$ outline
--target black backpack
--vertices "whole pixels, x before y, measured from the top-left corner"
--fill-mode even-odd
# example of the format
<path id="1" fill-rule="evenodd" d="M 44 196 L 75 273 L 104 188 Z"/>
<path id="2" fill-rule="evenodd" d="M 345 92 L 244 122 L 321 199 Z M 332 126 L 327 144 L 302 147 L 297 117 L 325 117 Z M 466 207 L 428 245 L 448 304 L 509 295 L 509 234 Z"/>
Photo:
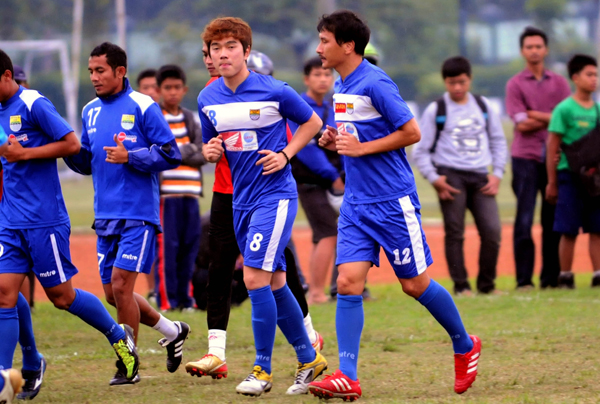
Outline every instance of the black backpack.
<path id="1" fill-rule="evenodd" d="M 430 149 L 430 154 L 434 154 L 441 133 L 444 129 L 445 124 L 447 119 L 446 112 L 446 104 L 443 97 L 436 101 L 437 105 L 436 122 L 436 133 L 435 137 L 434 142 Z M 483 100 L 482 96 L 473 94 L 476 101 L 483 114 L 484 118 L 486 122 L 486 132 L 489 134 L 490 133 L 489 126 L 488 109 L 486 104 Z"/>

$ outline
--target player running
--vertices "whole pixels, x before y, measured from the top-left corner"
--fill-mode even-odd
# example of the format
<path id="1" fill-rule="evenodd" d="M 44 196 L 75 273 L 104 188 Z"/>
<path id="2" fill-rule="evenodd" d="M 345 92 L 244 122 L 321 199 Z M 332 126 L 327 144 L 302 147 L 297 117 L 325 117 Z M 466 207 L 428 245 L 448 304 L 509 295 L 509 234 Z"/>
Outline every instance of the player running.
<path id="1" fill-rule="evenodd" d="M 341 75 L 335 84 L 334 104 L 337 129 L 330 126 L 321 138 L 320 144 L 345 156 L 346 188 L 338 225 L 337 260 L 339 267 L 336 325 L 340 363 L 340 369 L 320 382 L 314 382 L 308 387 L 313 395 L 323 398 L 341 398 L 345 400 L 356 400 L 362 395 L 357 373 L 357 366 L 360 342 L 364 321 L 362 290 L 371 265 L 379 266 L 380 245 L 384 250 L 405 292 L 419 301 L 447 331 L 451 337 L 455 354 L 455 392 L 460 394 L 465 392 L 475 380 L 481 343 L 478 337 L 467 334 L 451 295 L 427 275 L 426 268 L 433 262 L 420 223 L 420 207 L 413 174 L 406 158 L 404 148 L 421 140 L 417 123 L 392 80 L 382 70 L 363 59 L 365 47 L 369 41 L 370 30 L 354 12 L 342 10 L 322 18 L 318 25 L 320 43 L 316 50 L 323 62 L 323 68 L 333 68 Z"/>
<path id="2" fill-rule="evenodd" d="M 36 349 L 29 310 L 22 308 L 27 303 L 18 291 L 28 271 L 34 271 L 48 297 L 57 308 L 69 311 L 105 335 L 118 355 L 117 366 L 128 380 L 135 377 L 139 364 L 131 330 L 116 323 L 97 297 L 85 291 L 73 288 L 71 278 L 78 272 L 70 259 L 69 241 L 70 225 L 59 181 L 56 159 L 75 154 L 80 150 L 79 141 L 71 128 L 60 116 L 50 101 L 38 92 L 21 87 L 14 81 L 12 62 L 5 52 L 0 51 L 0 124 L 3 132 L 9 134 L 9 145 L 2 159 L 4 170 L 4 193 L 0 205 L 0 342 L 0 369 L 11 369 L 17 340 L 23 345 L 23 376 L 26 382 L 21 398 L 33 398 L 39 393 L 47 363 Z M 6 375 L 4 371 L 4 388 L 7 388 Z M 9 372 L 8 379 L 13 379 Z"/>
<path id="3" fill-rule="evenodd" d="M 322 123 L 309 106 L 287 85 L 268 76 L 262 76 L 248 70 L 245 62 L 251 50 L 252 35 L 250 27 L 240 18 L 227 17 L 214 19 L 205 29 L 203 36 L 214 64 L 222 77 L 203 90 L 198 97 L 198 107 L 203 129 L 204 153 L 208 162 L 217 162 L 225 152 L 231 168 L 233 190 L 234 227 L 238 244 L 244 258 L 244 279 L 252 303 L 252 320 L 256 351 L 256 357 L 252 373 L 236 387 L 236 392 L 246 395 L 257 396 L 272 389 L 271 358 L 277 324 L 295 349 L 299 363 L 295 383 L 287 390 L 288 394 L 306 393 L 308 384 L 328 367 L 325 358 L 312 347 L 303 323 L 300 307 L 286 284 L 284 250 L 289 240 L 297 208 L 297 192 L 288 162 L 318 131 Z M 286 136 L 286 118 L 301 124 L 295 136 L 288 145 Z"/>
<path id="4" fill-rule="evenodd" d="M 82 145 L 80 153 L 65 160 L 71 169 L 81 174 L 92 175 L 95 193 L 94 207 L 95 217 L 94 227 L 98 236 L 97 249 L 100 274 L 107 301 L 116 308 L 119 321 L 128 324 L 133 328 L 136 339 L 140 322 L 155 329 L 165 336 L 158 343 L 167 349 L 167 370 L 174 373 L 182 362 L 182 346 L 191 330 L 186 323 L 177 321 L 173 322 L 160 315 L 144 298 L 133 292 L 138 273 L 150 274 L 155 252 L 156 234 L 161 231 L 159 217 L 158 172 L 177 167 L 181 162 L 181 155 L 171 131 L 158 105 L 149 96 L 133 91 L 126 76 L 127 68 L 127 54 L 117 45 L 105 42 L 91 52 L 88 65 L 91 80 L 98 96 L 82 109 Z M 132 380 L 119 371 L 111 381 L 111 385 L 138 383 L 139 376 Z"/>

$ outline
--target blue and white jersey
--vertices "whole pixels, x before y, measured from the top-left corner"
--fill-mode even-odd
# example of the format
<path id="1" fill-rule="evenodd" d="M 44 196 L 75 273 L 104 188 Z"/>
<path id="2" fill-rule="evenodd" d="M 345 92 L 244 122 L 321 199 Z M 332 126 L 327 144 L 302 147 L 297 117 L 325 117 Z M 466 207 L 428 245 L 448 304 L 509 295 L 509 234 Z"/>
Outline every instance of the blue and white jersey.
<path id="1" fill-rule="evenodd" d="M 203 141 L 207 143 L 214 137 L 221 135 L 227 159 L 231 168 L 234 189 L 233 198 L 233 207 L 239 209 L 249 209 L 259 202 L 284 199 L 297 198 L 296 184 L 292 176 L 290 166 L 270 175 L 263 175 L 263 167 L 255 164 L 263 155 L 256 153 L 260 150 L 269 150 L 277 152 L 285 148 L 288 143 L 286 135 L 286 120 L 288 119 L 300 125 L 308 121 L 313 113 L 312 108 L 292 89 L 285 83 L 270 77 L 250 72 L 248 78 L 233 92 L 225 85 L 222 77 L 203 90 L 198 97 L 198 107 L 202 125 Z"/>
<path id="2" fill-rule="evenodd" d="M 398 88 L 384 71 L 365 60 L 343 81 L 339 77 L 335 84 L 334 104 L 335 118 L 338 129 L 343 128 L 361 142 L 367 142 L 382 138 L 397 130 L 414 117 L 407 105 L 400 95 Z M 360 157 L 344 157 L 346 179 L 344 201 L 356 204 L 370 203 L 397 199 L 416 191 L 415 180 L 404 149 L 368 155 Z"/>
<path id="3" fill-rule="evenodd" d="M 65 159 L 70 167 L 83 174 L 89 174 L 88 170 L 82 168 L 88 164 L 92 175 L 95 193 L 94 200 L 95 220 L 109 220 L 124 219 L 145 221 L 160 226 L 159 211 L 159 185 L 158 172 L 179 166 L 181 159 L 175 140 L 159 106 L 150 97 L 132 90 L 126 78 L 124 91 L 108 97 L 95 98 L 84 107 L 82 113 L 82 153 L 75 158 Z M 115 164 L 106 162 L 105 146 L 116 146 L 114 139 L 115 134 L 129 152 L 129 162 L 125 164 Z M 164 145 L 169 145 L 166 155 L 162 150 Z"/>
<path id="4" fill-rule="evenodd" d="M 3 173 L 3 195 L 0 204 L 0 227 L 15 229 L 29 229 L 54 226 L 69 223 L 69 219 L 63 198 L 57 168 L 56 159 L 37 159 L 10 163 L 2 156 Z M 37 147 L 58 141 L 73 130 L 58 113 L 52 103 L 37 91 L 20 87 L 15 95 L 0 105 L 0 125 L 8 136 L 17 140 L 24 148 Z"/>

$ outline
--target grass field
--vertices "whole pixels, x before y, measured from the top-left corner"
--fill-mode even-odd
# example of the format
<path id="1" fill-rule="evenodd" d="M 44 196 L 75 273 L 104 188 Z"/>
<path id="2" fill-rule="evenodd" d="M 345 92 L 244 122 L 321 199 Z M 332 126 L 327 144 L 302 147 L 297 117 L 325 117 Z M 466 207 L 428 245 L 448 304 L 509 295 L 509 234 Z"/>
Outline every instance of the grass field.
<path id="1" fill-rule="evenodd" d="M 574 291 L 558 291 L 510 292 L 500 296 L 483 296 L 456 299 L 468 330 L 482 337 L 483 348 L 479 375 L 474 387 L 462 396 L 453 393 L 453 362 L 451 345 L 444 331 L 419 304 L 402 294 L 399 285 L 371 286 L 377 300 L 365 304 L 366 321 L 359 364 L 359 375 L 364 394 L 361 402 L 374 403 L 600 403 L 600 386 L 598 381 L 600 333 L 598 291 L 589 288 L 590 276 L 578 275 L 578 288 Z M 164 363 L 166 355 L 156 342 L 159 334 L 147 328 L 141 328 L 139 345 L 142 359 L 142 382 L 135 386 L 109 387 L 108 382 L 114 371 L 114 355 L 105 338 L 66 312 L 60 312 L 47 303 L 38 304 L 33 319 L 40 350 L 46 357 L 49 363 L 42 393 L 34 400 L 38 403 L 209 403 L 256 402 L 252 399 L 236 395 L 235 387 L 251 369 L 254 353 L 250 319 L 250 304 L 232 310 L 228 340 L 229 378 L 219 381 L 188 376 L 182 368 L 174 374 L 167 373 Z M 287 397 L 284 392 L 293 381 L 295 362 L 293 351 L 278 330 L 274 355 L 274 387 L 272 392 L 260 398 L 264 403 L 317 403 L 313 396 Z M 324 355 L 330 360 L 330 372 L 338 367 L 334 320 L 335 305 L 311 306 L 311 312 L 315 326 L 325 337 Z M 206 349 L 206 330 L 205 312 L 170 314 L 171 318 L 184 320 L 191 325 L 193 332 L 184 352 L 184 362 L 202 356 Z M 512 278 L 500 278 L 499 289 L 512 289 Z M 20 367 L 20 350 L 14 367 Z"/>

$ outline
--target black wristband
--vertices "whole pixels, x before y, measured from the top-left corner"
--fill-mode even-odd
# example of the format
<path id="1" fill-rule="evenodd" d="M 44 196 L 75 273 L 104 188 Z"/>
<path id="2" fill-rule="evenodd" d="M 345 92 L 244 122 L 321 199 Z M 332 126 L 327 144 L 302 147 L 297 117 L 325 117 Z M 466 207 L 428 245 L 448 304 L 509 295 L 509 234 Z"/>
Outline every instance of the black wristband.
<path id="1" fill-rule="evenodd" d="M 290 164 L 290 160 L 286 153 L 282 150 L 277 153 L 279 153 L 283 154 L 285 156 L 286 160 L 287 160 L 286 165 L 289 165 Z"/>

